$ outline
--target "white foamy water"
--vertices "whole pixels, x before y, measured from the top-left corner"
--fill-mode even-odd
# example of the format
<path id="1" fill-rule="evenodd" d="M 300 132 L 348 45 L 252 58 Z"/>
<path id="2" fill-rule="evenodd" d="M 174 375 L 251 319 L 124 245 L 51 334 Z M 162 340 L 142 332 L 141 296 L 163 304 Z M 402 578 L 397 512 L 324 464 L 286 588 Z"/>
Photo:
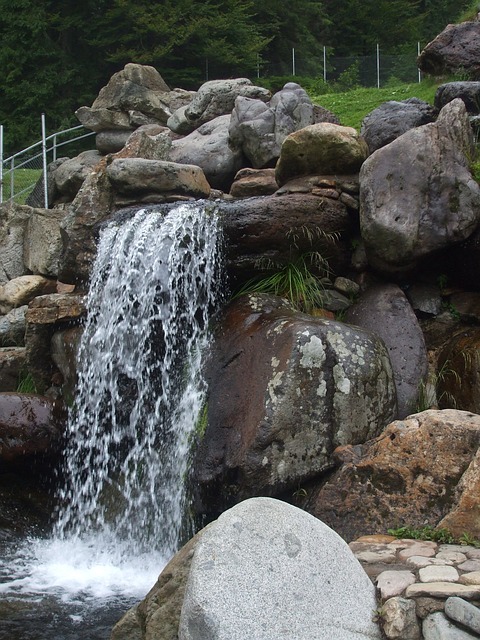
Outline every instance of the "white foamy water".
<path id="1" fill-rule="evenodd" d="M 219 269 L 216 214 L 197 203 L 180 205 L 165 213 L 160 210 L 142 210 L 123 224 L 109 226 L 102 232 L 87 300 L 88 314 L 79 351 L 79 375 L 74 408 L 70 415 L 64 467 L 65 485 L 59 492 L 59 507 L 52 538 L 44 540 L 35 539 L 19 542 L 17 549 L 7 549 L 0 561 L 0 594 L 12 596 L 30 594 L 36 601 L 50 594 L 63 603 L 81 604 L 81 613 L 73 607 L 68 615 L 72 623 L 82 619 L 85 605 L 102 608 L 108 600 L 142 598 L 155 582 L 164 566 L 175 552 L 188 525 L 185 480 L 188 476 L 189 449 L 205 396 L 205 386 L 202 375 L 202 356 L 208 342 L 209 314 L 217 303 L 215 284 Z"/>

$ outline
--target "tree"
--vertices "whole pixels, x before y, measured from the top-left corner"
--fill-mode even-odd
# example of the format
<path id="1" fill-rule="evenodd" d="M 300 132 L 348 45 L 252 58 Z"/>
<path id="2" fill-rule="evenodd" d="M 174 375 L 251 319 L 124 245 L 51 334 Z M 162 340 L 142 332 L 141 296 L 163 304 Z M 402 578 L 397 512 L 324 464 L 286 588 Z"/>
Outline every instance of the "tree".
<path id="1" fill-rule="evenodd" d="M 88 0 L 81 3 L 49 0 L 40 3 L 35 0 L 0 0 L 0 62 L 3 73 L 2 92 L 0 96 L 0 120 L 5 126 L 5 147 L 8 152 L 15 152 L 40 137 L 40 113 L 45 112 L 49 125 L 53 128 L 75 124 L 74 110 L 94 95 L 100 81 L 100 71 L 95 62 L 97 53 L 92 50 L 86 38 L 88 22 L 101 8 L 101 2 Z"/>
<path id="2" fill-rule="evenodd" d="M 154 65 L 166 80 L 172 84 L 193 88 L 205 80 L 207 66 L 216 68 L 215 77 L 246 74 L 253 74 L 257 63 L 257 57 L 267 42 L 253 18 L 253 0 L 169 0 L 153 3 L 148 0 L 114 0 L 105 14 L 101 29 L 97 29 L 95 44 L 105 51 L 107 60 L 122 65 L 130 61 Z"/>

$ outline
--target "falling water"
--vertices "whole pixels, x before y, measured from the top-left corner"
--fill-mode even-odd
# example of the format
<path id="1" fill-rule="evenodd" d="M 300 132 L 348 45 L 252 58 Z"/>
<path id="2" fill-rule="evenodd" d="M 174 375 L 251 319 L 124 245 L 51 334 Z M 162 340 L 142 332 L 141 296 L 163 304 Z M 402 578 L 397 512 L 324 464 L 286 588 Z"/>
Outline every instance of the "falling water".
<path id="1" fill-rule="evenodd" d="M 187 523 L 185 488 L 190 445 L 204 400 L 205 388 L 202 376 L 202 354 L 206 346 L 209 314 L 216 306 L 219 268 L 217 216 L 199 203 L 179 205 L 167 212 L 143 209 L 125 223 L 108 225 L 101 235 L 87 302 L 88 314 L 79 351 L 79 376 L 74 407 L 70 415 L 64 473 L 65 477 L 53 539 L 29 542 L 28 551 L 32 564 L 27 571 L 25 558 L 17 561 L 19 572 L 4 588 L 65 594 L 69 591 L 87 593 L 96 597 L 120 591 L 147 592 L 163 565 L 176 550 Z M 136 585 L 141 574 L 148 584 Z"/>

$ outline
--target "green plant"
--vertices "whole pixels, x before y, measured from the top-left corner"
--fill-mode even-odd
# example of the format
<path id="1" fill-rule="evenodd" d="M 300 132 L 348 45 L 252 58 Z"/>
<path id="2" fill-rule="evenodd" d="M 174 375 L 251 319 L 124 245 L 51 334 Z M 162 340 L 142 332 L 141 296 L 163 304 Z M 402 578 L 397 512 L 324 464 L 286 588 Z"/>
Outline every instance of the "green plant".
<path id="1" fill-rule="evenodd" d="M 389 534 L 398 538 L 403 538 L 438 542 L 444 544 L 451 544 L 455 542 L 453 535 L 445 528 L 437 529 L 429 525 L 418 528 L 407 526 L 396 528 L 388 529 Z"/>
<path id="2" fill-rule="evenodd" d="M 457 372 L 450 367 L 450 363 L 447 359 L 437 372 L 429 375 L 428 379 L 420 382 L 417 398 L 416 412 L 420 412 L 438 406 L 439 402 L 444 399 L 450 403 L 453 409 L 456 407 L 456 400 L 452 395 L 445 391 L 438 395 L 437 390 L 440 382 L 442 382 L 449 376 L 453 376 L 458 384 L 461 385 L 461 379 Z"/>
<path id="3" fill-rule="evenodd" d="M 480 548 L 480 541 L 466 531 L 459 538 L 455 538 L 451 532 L 445 528 L 435 528 L 429 525 L 417 528 L 408 526 L 403 526 L 398 528 L 388 529 L 389 534 L 398 538 L 434 541 L 443 544 L 458 544 Z"/>
<path id="4" fill-rule="evenodd" d="M 294 308 L 300 311 L 311 312 L 315 307 L 322 307 L 325 284 L 325 278 L 319 276 L 314 273 L 314 269 L 326 272 L 325 259 L 317 252 L 308 252 L 281 266 L 270 262 L 265 266 L 278 269 L 273 273 L 263 277 L 255 277 L 248 281 L 238 292 L 235 297 L 249 293 L 269 293 L 288 299 Z"/>
<path id="5" fill-rule="evenodd" d="M 37 393 L 37 387 L 35 381 L 32 376 L 29 372 L 22 371 L 19 376 L 19 378 L 16 390 L 19 393 Z"/>

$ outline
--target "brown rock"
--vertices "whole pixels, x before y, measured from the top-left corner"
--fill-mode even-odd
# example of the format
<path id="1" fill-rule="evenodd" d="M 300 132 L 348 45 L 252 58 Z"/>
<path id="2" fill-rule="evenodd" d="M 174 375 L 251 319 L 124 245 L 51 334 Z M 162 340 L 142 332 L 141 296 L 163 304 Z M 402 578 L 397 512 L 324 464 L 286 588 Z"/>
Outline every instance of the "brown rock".
<path id="1" fill-rule="evenodd" d="M 476 538 L 480 538 L 480 451 L 477 451 L 476 455 L 463 475 L 456 489 L 456 504 L 454 507 L 439 524 L 439 526 L 449 529 L 455 537 L 459 537 L 466 532 Z"/>
<path id="2" fill-rule="evenodd" d="M 267 195 L 271 195 L 277 191 L 278 185 L 275 179 L 275 170 L 270 168 L 264 169 L 260 169 L 244 168 L 237 172 L 230 190 L 230 195 L 240 198 Z"/>
<path id="3" fill-rule="evenodd" d="M 84 301 L 84 295 L 80 294 L 62 293 L 52 293 L 54 294 L 38 296 L 30 303 L 26 317 L 27 323 L 43 325 L 46 324 L 52 324 L 57 322 L 77 319 L 84 315 L 86 311 Z"/>
<path id="4" fill-rule="evenodd" d="M 32 457 L 38 457 L 55 454 L 59 452 L 60 441 L 64 428 L 66 416 L 62 406 L 49 398 L 31 394 L 9 393 L 0 393 L 0 462 L 4 465 L 9 465 L 15 468 L 29 463 Z"/>
<path id="5" fill-rule="evenodd" d="M 37 296 L 47 294 L 56 291 L 56 281 L 44 277 L 39 275 L 27 275 L 20 276 L 0 286 L 0 314 L 6 314 L 14 308 L 27 304 Z"/>
<path id="6" fill-rule="evenodd" d="M 112 631 L 111 640 L 144 640 L 152 638 L 156 640 L 177 640 L 179 620 L 192 558 L 199 537 L 205 530 L 204 528 L 201 533 L 191 539 L 173 558 L 162 571 L 157 582 L 139 605 L 132 608 L 125 615 L 115 626 Z"/>
<path id="7" fill-rule="evenodd" d="M 362 446 L 363 453 L 360 461 L 345 462 L 323 486 L 314 491 L 305 508 L 334 529 L 347 540 L 384 530 L 388 524 L 392 526 L 408 525 L 415 527 L 424 526 L 426 522 L 433 526 L 439 525 L 444 517 L 456 506 L 457 499 L 455 489 L 480 445 L 480 416 L 461 411 L 449 410 L 437 411 L 429 410 L 390 424 L 380 436 Z"/>
<path id="8" fill-rule="evenodd" d="M 15 392 L 19 383 L 21 372 L 24 370 L 26 362 L 26 351 L 24 347 L 4 347 L 0 349 L 0 392 Z"/>

